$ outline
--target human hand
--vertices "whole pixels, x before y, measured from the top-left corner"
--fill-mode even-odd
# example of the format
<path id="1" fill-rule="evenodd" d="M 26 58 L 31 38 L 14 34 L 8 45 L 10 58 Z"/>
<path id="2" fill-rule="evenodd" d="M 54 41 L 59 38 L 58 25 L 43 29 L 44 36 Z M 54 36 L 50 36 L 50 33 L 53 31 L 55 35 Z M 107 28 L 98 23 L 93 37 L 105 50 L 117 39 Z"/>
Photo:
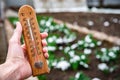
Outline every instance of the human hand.
<path id="1" fill-rule="evenodd" d="M 8 52 L 6 62 L 9 63 L 9 62 L 12 63 L 10 62 L 14 63 L 14 66 L 18 65 L 16 66 L 20 67 L 18 69 L 20 79 L 24 79 L 31 76 L 32 75 L 32 71 L 29 63 L 27 58 L 26 51 L 26 47 L 24 43 L 21 47 L 21 45 L 20 40 L 22 32 L 22 28 L 20 23 L 18 21 L 16 24 L 16 28 L 12 37 L 9 42 Z M 48 35 L 47 33 L 40 33 L 41 39 L 42 37 L 43 50 L 45 58 L 48 58 L 49 57 L 47 49 L 44 47 L 48 44 L 47 43 L 45 39 Z"/>

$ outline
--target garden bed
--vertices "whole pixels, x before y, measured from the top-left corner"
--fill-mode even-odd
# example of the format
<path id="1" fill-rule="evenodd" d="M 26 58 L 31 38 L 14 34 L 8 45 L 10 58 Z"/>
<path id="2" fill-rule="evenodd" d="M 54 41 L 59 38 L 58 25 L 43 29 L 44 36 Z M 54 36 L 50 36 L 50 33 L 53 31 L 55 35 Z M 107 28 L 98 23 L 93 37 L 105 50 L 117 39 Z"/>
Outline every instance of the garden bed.
<path id="1" fill-rule="evenodd" d="M 101 80 L 119 80 L 120 78 L 120 54 L 120 50 L 119 46 L 116 45 L 108 42 L 106 41 L 101 41 L 94 38 L 93 37 L 91 34 L 87 35 L 82 33 L 77 32 L 76 30 L 72 30 L 68 28 L 67 28 L 66 24 L 62 23 L 63 24 L 58 24 L 55 22 L 54 21 L 52 17 L 41 16 L 43 17 L 38 16 L 38 22 L 40 26 L 41 32 L 46 31 L 50 34 L 49 35 L 47 39 L 48 43 L 48 48 L 50 57 L 49 58 L 49 65 L 51 68 L 51 72 L 48 74 L 43 76 L 39 76 L 39 79 L 42 80 L 91 80 L 97 78 L 98 78 Z M 53 13 L 47 14 L 49 13 L 46 14 L 40 14 L 42 15 L 53 16 L 58 19 L 65 21 L 83 26 L 86 26 L 88 29 L 97 31 L 104 32 L 109 35 L 120 37 L 120 35 L 119 28 L 120 30 L 119 23 L 120 25 L 119 20 L 120 16 L 111 14 L 113 15 L 111 16 L 118 19 L 114 21 L 116 22 L 117 20 L 117 23 L 111 23 L 104 24 L 104 28 L 99 21 L 103 22 L 107 20 L 108 21 L 111 15 L 110 16 L 106 18 L 107 14 L 97 14 L 94 16 L 96 14 L 87 13 L 74 13 L 74 16 L 73 13 L 56 13 L 58 14 Z M 13 23 L 14 23 L 19 19 L 15 18 L 9 18 L 9 20 Z M 98 66 L 103 66 L 102 69 Z M 115 27 L 111 25 L 115 24 Z M 78 58 L 74 59 L 72 59 L 76 57 Z M 75 77 L 76 73 L 78 75 Z M 113 32 L 115 33 L 111 33 L 111 31 Z M 101 20 L 102 18 L 103 20 L 103 21 Z M 61 66 L 65 65 L 64 66 L 64 67 Z M 79 79 L 74 79 L 77 78 Z"/>

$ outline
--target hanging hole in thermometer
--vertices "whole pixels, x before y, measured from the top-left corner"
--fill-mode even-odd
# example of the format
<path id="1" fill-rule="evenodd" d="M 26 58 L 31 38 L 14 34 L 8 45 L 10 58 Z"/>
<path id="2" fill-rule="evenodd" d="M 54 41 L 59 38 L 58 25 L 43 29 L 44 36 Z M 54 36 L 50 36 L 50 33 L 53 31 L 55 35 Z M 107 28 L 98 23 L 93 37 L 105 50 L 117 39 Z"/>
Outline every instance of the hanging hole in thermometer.
<path id="1" fill-rule="evenodd" d="M 39 27 L 37 22 L 36 15 L 33 8 L 32 7 L 28 5 L 26 5 L 22 6 L 19 10 L 19 14 L 18 12 L 19 15 L 19 19 L 23 29 L 23 34 L 25 42 L 27 49 L 28 56 L 29 60 L 32 70 L 33 76 L 42 74 L 50 72 L 49 71 L 49 70 L 46 59 L 45 58 L 42 51 L 43 48 L 42 47 L 41 41 L 42 41 L 40 36 Z"/>

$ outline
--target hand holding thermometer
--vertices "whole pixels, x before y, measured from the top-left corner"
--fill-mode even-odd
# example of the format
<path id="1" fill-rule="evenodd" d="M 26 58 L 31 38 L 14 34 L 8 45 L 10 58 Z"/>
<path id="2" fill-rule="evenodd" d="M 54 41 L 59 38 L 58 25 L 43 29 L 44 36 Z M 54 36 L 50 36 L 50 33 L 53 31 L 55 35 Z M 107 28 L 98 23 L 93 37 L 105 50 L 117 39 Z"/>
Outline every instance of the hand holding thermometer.
<path id="1" fill-rule="evenodd" d="M 40 74 L 49 73 L 49 69 L 47 63 L 47 62 L 43 54 L 41 40 L 39 27 L 37 22 L 36 15 L 34 10 L 31 6 L 27 5 L 25 5 L 20 8 L 18 13 L 20 22 L 22 26 L 23 32 L 23 34 L 25 42 L 27 49 L 28 56 L 29 60 L 32 70 L 32 72 L 33 76 L 40 75 Z"/>

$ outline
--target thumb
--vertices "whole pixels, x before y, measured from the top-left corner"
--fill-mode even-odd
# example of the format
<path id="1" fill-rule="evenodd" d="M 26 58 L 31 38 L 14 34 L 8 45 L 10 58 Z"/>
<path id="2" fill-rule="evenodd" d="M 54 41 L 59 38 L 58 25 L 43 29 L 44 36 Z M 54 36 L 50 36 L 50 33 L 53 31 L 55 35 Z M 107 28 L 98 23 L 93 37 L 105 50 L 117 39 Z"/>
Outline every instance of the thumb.
<path id="1" fill-rule="evenodd" d="M 9 45 L 11 43 L 12 44 L 16 44 L 14 43 L 20 44 L 20 40 L 22 32 L 22 27 L 19 21 L 18 23 L 17 21 L 16 25 L 16 29 L 14 31 L 12 38 L 10 40 Z"/>

